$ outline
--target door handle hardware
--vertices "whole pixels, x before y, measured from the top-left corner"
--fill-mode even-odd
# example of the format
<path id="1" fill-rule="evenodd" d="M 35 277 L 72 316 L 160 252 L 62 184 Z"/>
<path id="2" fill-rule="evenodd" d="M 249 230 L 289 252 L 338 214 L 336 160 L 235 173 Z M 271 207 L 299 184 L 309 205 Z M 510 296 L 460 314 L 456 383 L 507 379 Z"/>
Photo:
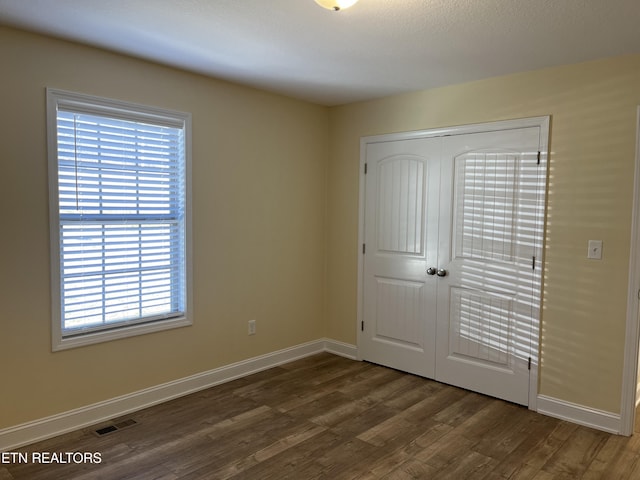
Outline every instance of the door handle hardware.
<path id="1" fill-rule="evenodd" d="M 445 277 L 448 273 L 447 270 L 443 269 L 438 269 L 437 272 L 437 276 L 441 277 Z"/>
<path id="2" fill-rule="evenodd" d="M 426 271 L 427 274 L 431 276 L 436 274 L 436 269 L 433 267 L 429 267 Z"/>

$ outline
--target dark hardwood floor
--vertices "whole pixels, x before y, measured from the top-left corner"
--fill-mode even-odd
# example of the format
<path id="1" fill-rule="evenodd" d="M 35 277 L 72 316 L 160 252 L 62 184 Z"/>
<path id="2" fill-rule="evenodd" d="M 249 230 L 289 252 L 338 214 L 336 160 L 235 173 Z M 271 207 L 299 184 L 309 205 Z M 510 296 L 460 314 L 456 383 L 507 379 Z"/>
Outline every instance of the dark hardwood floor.
<path id="1" fill-rule="evenodd" d="M 123 428 L 99 437 L 93 431 L 109 423 L 64 435 L 18 450 L 28 455 L 35 453 L 98 452 L 102 463 L 65 463 L 0 463 L 0 480 L 79 479 L 296 479 L 438 479 L 489 480 L 640 479 L 640 434 L 629 438 L 609 434 L 540 415 L 519 406 L 379 366 L 322 353 L 113 420 Z M 132 419 L 136 425 L 125 426 Z"/>

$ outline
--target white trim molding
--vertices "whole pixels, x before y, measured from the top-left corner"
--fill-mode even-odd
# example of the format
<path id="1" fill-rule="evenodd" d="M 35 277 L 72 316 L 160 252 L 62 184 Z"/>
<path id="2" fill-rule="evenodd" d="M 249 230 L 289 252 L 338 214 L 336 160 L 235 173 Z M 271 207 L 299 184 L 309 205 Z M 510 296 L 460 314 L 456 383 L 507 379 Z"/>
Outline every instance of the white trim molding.
<path id="1" fill-rule="evenodd" d="M 329 339 L 325 339 L 325 344 L 324 351 L 353 360 L 357 360 L 357 346 Z"/>
<path id="2" fill-rule="evenodd" d="M 631 224 L 631 238 L 629 264 L 629 276 L 623 371 L 621 401 L 622 435 L 632 435 L 635 421 L 635 412 L 640 393 L 638 381 L 638 369 L 640 322 L 640 186 L 640 106 L 638 106 L 636 120 L 636 147 L 633 202 Z"/>
<path id="3" fill-rule="evenodd" d="M 622 430 L 621 415 L 587 407 L 558 399 L 542 395 L 538 395 L 537 404 L 537 412 L 549 416 L 581 425 L 592 428 L 615 434 L 621 434 Z"/>
<path id="4" fill-rule="evenodd" d="M 0 430 L 0 452 L 6 451 L 49 438 L 93 425 L 186 395 L 302 358 L 322 352 L 326 352 L 352 359 L 356 358 L 356 346 L 325 338 L 245 360 L 111 399 L 37 420 Z"/>

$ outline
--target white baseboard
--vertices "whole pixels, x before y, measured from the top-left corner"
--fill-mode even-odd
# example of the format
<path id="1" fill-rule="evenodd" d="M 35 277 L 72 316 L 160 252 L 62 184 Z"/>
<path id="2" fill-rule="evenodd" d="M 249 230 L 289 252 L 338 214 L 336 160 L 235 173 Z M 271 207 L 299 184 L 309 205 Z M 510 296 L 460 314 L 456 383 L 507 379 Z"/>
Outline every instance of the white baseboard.
<path id="1" fill-rule="evenodd" d="M 41 419 L 0 430 L 0 452 L 6 451 L 72 431 L 87 427 L 201 390 L 318 353 L 326 352 L 352 359 L 357 359 L 357 346 L 325 338 L 249 359 L 111 399 Z M 583 406 L 538 394 L 536 412 L 585 426 L 616 434 L 621 432 L 621 415 Z"/>
<path id="2" fill-rule="evenodd" d="M 328 339 L 320 339 L 211 370 L 135 392 L 45 418 L 0 430 L 0 452 L 6 451 L 72 431 L 93 425 L 198 391 L 321 352 L 328 352 L 355 360 L 357 350 L 355 346 Z"/>
<path id="3" fill-rule="evenodd" d="M 357 347 L 354 345 L 336 341 L 335 340 L 325 339 L 325 346 L 324 350 L 329 353 L 337 355 L 354 360 L 357 360 Z"/>
<path id="4" fill-rule="evenodd" d="M 549 416 L 592 428 L 619 435 L 622 430 L 621 415 L 617 414 L 579 405 L 542 395 L 538 395 L 537 400 L 537 412 Z"/>

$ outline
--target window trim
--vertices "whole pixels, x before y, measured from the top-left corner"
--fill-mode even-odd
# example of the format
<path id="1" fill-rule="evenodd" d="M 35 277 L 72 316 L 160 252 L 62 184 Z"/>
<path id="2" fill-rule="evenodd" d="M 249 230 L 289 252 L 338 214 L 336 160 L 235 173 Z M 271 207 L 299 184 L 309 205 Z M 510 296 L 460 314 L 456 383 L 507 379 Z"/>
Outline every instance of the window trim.
<path id="1" fill-rule="evenodd" d="M 47 142 L 48 158 L 50 253 L 51 279 L 51 329 L 52 350 L 57 351 L 124 338 L 192 325 L 193 321 L 192 247 L 191 182 L 191 114 L 183 112 L 84 94 L 50 88 L 46 88 Z M 112 329 L 97 331 L 89 331 L 71 336 L 63 336 L 61 308 L 60 249 L 60 224 L 58 187 L 59 183 L 58 174 L 57 115 L 60 106 L 66 109 L 77 109 L 83 112 L 130 120 L 145 120 L 150 122 L 184 129 L 185 170 L 185 278 L 186 297 L 184 315 L 163 319 L 152 320 L 148 322 L 117 326 Z"/>

